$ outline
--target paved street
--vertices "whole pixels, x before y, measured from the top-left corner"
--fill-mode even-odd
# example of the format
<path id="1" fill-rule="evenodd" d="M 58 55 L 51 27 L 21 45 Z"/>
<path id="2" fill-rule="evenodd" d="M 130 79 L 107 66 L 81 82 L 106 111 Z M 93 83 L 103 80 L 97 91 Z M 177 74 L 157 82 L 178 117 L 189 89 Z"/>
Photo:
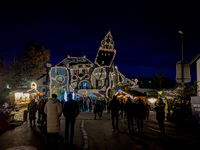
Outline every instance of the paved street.
<path id="1" fill-rule="evenodd" d="M 120 118 L 119 127 L 119 132 L 112 132 L 111 119 L 110 115 L 106 112 L 103 113 L 103 119 L 94 120 L 94 114 L 91 112 L 83 112 L 78 116 L 75 127 L 74 145 L 70 148 L 80 150 L 80 149 L 99 150 L 118 150 L 125 149 L 129 150 L 144 149 L 170 150 L 185 149 L 200 149 L 199 142 L 200 139 L 199 134 L 199 129 L 195 126 L 190 126 L 186 124 L 182 125 L 178 125 L 165 121 L 166 130 L 166 134 L 161 134 L 157 132 L 158 128 L 158 125 L 155 119 L 155 113 L 151 112 L 149 120 L 145 120 L 144 123 L 143 133 L 141 134 L 136 132 L 136 124 L 134 128 L 135 133 L 127 134 L 127 122 Z M 17 127 L 14 129 L 8 131 L 0 136 L 0 150 L 11 150 L 16 149 L 21 150 L 29 147 L 30 150 L 35 150 L 33 149 L 41 150 L 46 149 L 46 131 L 45 127 L 38 126 L 30 128 L 28 122 L 26 122 L 21 126 Z M 63 144 L 64 140 L 64 131 L 65 119 L 62 115 L 61 119 L 60 142 L 58 149 L 63 150 L 68 148 Z"/>

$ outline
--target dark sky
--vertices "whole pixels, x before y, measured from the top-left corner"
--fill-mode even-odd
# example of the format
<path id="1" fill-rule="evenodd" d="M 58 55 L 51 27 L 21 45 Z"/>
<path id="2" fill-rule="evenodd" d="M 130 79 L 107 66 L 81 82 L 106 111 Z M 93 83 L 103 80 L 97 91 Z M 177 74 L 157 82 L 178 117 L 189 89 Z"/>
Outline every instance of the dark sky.
<path id="1" fill-rule="evenodd" d="M 46 48 L 52 51 L 51 62 L 54 66 L 69 55 L 75 57 L 79 57 L 85 55 L 90 61 L 94 62 L 99 46 L 110 28 L 115 44 L 115 48 L 117 51 L 114 63 L 123 74 L 127 77 L 153 77 L 159 69 L 163 71 L 166 77 L 171 77 L 175 82 L 176 70 L 176 63 L 181 60 L 181 38 L 177 31 L 181 30 L 185 33 L 184 54 L 184 60 L 190 62 L 200 51 L 200 2 L 182 1 L 165 1 L 161 0 L 150 2 L 141 0 L 137 2 L 121 0 L 115 0 L 111 1 L 105 0 L 97 1 L 65 1 L 41 0 L 39 1 L 31 0 L 20 2 L 15 0 L 0 2 L 0 49 L 8 52 L 18 51 L 26 47 L 26 42 L 35 41 L 44 43 Z M 196 76 L 195 71 L 192 71 L 192 81 L 196 80 Z"/>

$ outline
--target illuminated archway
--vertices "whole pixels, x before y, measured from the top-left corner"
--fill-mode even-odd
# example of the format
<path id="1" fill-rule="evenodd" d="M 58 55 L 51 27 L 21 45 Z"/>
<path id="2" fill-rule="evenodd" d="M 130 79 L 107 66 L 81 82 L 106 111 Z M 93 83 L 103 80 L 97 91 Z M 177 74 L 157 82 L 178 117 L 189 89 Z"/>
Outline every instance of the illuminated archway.
<path id="1" fill-rule="evenodd" d="M 78 89 L 90 89 L 91 87 L 91 86 L 90 82 L 86 80 L 82 80 L 78 85 Z"/>

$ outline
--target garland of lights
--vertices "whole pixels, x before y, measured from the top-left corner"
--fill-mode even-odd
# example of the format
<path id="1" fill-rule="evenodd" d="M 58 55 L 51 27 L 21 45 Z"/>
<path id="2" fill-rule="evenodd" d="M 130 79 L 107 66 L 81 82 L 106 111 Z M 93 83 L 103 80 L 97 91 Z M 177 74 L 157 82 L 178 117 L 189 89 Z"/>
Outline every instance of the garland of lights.
<path id="1" fill-rule="evenodd" d="M 68 86 L 69 80 L 69 76 L 68 71 L 66 67 L 59 67 L 55 66 L 57 67 L 52 67 L 50 71 L 49 70 L 50 82 L 50 88 L 49 86 L 50 90 L 50 95 L 52 95 L 52 80 L 56 81 L 59 85 L 60 85 L 65 82 L 65 78 L 67 78 L 67 82 L 66 80 L 67 84 L 68 85 L 62 86 L 58 89 L 63 88 L 63 89 Z M 51 73 L 54 68 L 56 70 L 54 71 L 58 74 L 57 68 L 58 69 L 62 69 L 66 70 L 66 74 L 62 75 L 58 75 L 54 77 L 60 76 L 63 76 L 64 81 L 62 83 L 58 82 L 55 78 L 51 76 Z M 65 76 L 67 77 L 64 77 Z"/>
<path id="2" fill-rule="evenodd" d="M 114 48 L 114 41 L 112 40 L 112 36 L 110 30 L 102 41 L 101 44 L 101 45 L 98 51 L 97 55 L 95 59 L 95 63 L 100 67 L 101 66 L 97 61 L 98 56 L 100 51 L 102 50 L 108 52 L 114 52 L 114 55 L 109 65 L 103 67 L 111 67 L 112 64 L 116 54 L 116 50 Z"/>
<path id="3" fill-rule="evenodd" d="M 105 70 L 105 68 L 104 67 L 99 67 L 94 69 L 93 73 L 92 74 L 97 80 L 103 80 L 103 79 L 106 79 L 106 71 L 104 71 L 104 73 L 102 73 L 103 71 L 101 70 L 101 73 L 96 73 L 94 74 L 94 73 L 97 69 L 100 70 L 100 69 L 104 69 Z M 95 74 L 100 74 L 100 77 L 99 78 L 98 77 L 97 78 Z M 103 74 L 105 73 L 105 77 L 104 78 L 101 78 L 102 75 Z"/>
<path id="4" fill-rule="evenodd" d="M 52 93 L 52 83 L 55 82 L 60 86 L 59 89 L 63 88 L 69 88 L 70 92 L 74 91 L 76 87 L 79 87 L 81 83 L 86 82 L 90 85 L 90 89 L 92 87 L 96 87 L 96 83 L 97 79 L 102 81 L 101 86 L 103 87 L 99 90 L 101 90 L 105 89 L 106 93 L 106 97 L 108 98 L 108 90 L 116 86 L 116 84 L 123 83 L 124 83 L 126 79 L 124 75 L 120 73 L 116 65 L 116 73 L 115 75 L 114 69 L 111 68 L 113 64 L 113 60 L 114 60 L 116 54 L 116 50 L 114 48 L 114 42 L 112 38 L 111 32 L 109 31 L 106 35 L 104 39 L 102 40 L 101 45 L 99 48 L 97 55 L 95 59 L 95 65 L 89 60 L 87 59 L 85 55 L 82 57 L 71 57 L 69 56 L 62 61 L 58 63 L 55 67 L 52 67 L 49 73 L 50 79 L 50 96 Z M 108 52 L 112 52 L 111 56 L 109 60 L 110 64 L 106 63 L 104 67 L 97 63 L 97 59 L 100 51 Z M 75 69 L 76 73 L 78 70 L 80 73 L 80 69 L 85 69 L 84 75 L 81 77 L 74 72 Z M 65 73 L 67 74 L 61 75 L 58 74 L 58 69 L 63 69 L 67 72 Z M 85 89 L 81 89 L 77 91 L 77 95 L 83 95 L 78 92 L 85 90 L 86 95 L 88 91 Z M 53 69 L 55 69 L 55 73 L 58 75 L 52 76 L 51 77 L 51 73 Z M 116 83 L 114 79 L 116 75 L 118 79 L 118 83 Z M 109 55 L 110 53 L 105 53 L 105 56 L 99 58 L 107 57 L 107 54 Z M 65 67 L 60 67 L 61 64 L 65 65 L 63 66 Z M 71 78 L 71 84 L 68 83 Z M 69 66 L 72 62 L 74 65 Z M 106 84 L 105 86 L 105 82 L 106 78 L 107 80 Z M 80 64 L 82 63 L 87 63 L 85 64 Z M 105 69 L 110 69 L 111 70 L 107 70 Z M 79 78 L 80 82 L 78 83 Z M 108 75 L 108 79 L 107 79 L 107 75 Z M 119 80 L 120 78 L 121 76 L 121 80 Z M 113 84 L 110 83 L 113 82 Z M 94 69 L 93 71 L 91 70 Z M 75 78 L 77 79 L 72 79 Z M 98 85 L 99 87 L 99 82 Z M 61 85 L 64 84 L 66 85 Z"/>
<path id="5" fill-rule="evenodd" d="M 80 61 L 80 60 L 84 59 L 90 63 L 93 64 L 90 60 L 88 60 L 85 55 L 83 57 L 70 57 L 69 54 L 68 57 L 61 61 L 61 62 L 58 63 L 56 66 L 58 66 L 60 63 L 65 62 L 67 61 L 67 59 L 70 59 L 70 58 L 75 60 L 73 60 L 73 63 L 75 61 L 76 62 L 76 60 L 79 60 L 77 62 L 79 61 L 79 62 L 83 62 L 83 61 Z M 84 62 L 85 62 L 85 61 Z"/>

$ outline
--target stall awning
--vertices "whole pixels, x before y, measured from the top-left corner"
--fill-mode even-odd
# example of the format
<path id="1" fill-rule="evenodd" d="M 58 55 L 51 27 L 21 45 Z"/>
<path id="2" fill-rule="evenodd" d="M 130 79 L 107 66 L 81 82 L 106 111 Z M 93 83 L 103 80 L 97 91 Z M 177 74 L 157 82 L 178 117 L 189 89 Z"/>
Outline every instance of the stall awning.
<path id="1" fill-rule="evenodd" d="M 97 97 L 104 98 L 104 96 L 98 93 L 91 93 Z"/>
<path id="2" fill-rule="evenodd" d="M 27 90 L 28 93 L 35 93 L 39 94 L 39 91 L 33 88 L 34 89 Z"/>

